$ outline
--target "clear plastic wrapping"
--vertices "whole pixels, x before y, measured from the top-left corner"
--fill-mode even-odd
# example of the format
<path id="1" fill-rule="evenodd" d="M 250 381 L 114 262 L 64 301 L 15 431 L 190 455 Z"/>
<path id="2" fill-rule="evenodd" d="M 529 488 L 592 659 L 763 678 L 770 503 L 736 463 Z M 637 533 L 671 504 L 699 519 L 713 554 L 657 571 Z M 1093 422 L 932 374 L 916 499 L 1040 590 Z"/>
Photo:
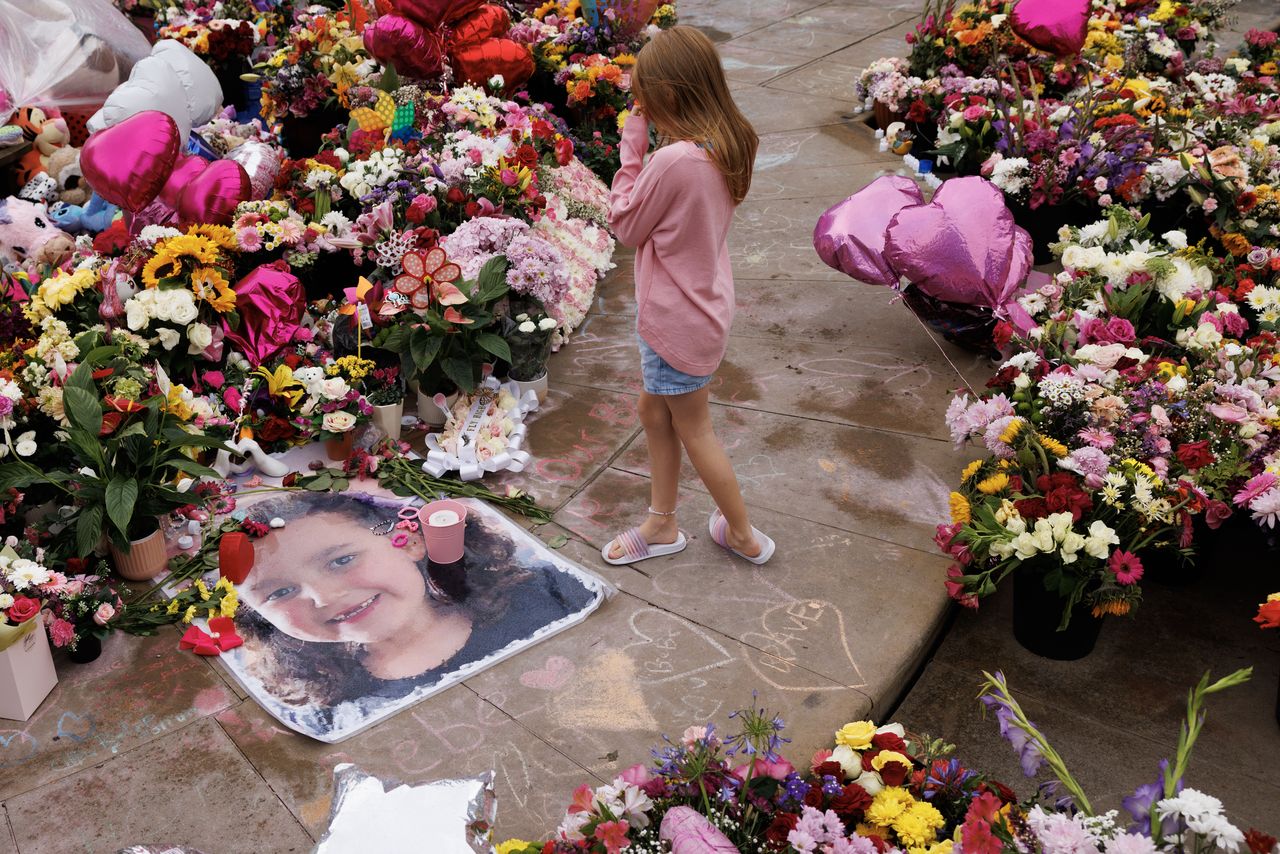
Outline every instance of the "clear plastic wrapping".
<path id="1" fill-rule="evenodd" d="M 0 124 L 6 122 L 16 108 L 30 103 L 72 110 L 99 106 L 128 74 L 134 63 L 148 54 L 151 48 L 143 34 L 108 0 L 0 0 L 0 91 Z"/>

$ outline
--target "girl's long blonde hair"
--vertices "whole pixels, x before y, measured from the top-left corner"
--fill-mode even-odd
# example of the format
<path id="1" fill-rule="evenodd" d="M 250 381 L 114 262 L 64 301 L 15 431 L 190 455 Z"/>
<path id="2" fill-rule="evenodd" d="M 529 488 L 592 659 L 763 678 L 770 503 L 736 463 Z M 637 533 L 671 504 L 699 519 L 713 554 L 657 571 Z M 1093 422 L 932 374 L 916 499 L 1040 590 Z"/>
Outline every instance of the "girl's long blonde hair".
<path id="1" fill-rule="evenodd" d="M 654 123 L 659 133 L 670 140 L 688 140 L 706 144 L 709 156 L 722 173 L 735 204 L 743 201 L 749 190 L 758 142 L 757 134 L 737 106 L 729 90 L 718 54 L 712 42 L 698 30 L 687 26 L 677 26 L 659 33 L 639 52 L 632 76 L 632 91 L 645 116 Z"/>

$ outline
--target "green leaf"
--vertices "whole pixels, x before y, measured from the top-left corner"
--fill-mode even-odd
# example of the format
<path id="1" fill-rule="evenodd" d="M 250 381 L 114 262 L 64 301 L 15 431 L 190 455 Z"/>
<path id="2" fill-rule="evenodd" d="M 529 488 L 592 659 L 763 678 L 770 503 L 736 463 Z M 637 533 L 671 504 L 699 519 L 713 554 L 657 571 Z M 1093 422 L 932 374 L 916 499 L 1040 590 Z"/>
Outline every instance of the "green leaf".
<path id="1" fill-rule="evenodd" d="M 95 392 L 67 382 L 64 388 L 64 408 L 68 418 L 73 426 L 93 436 L 97 436 L 101 430 L 103 413 L 101 404 Z"/>
<path id="2" fill-rule="evenodd" d="M 553 537 L 546 541 L 546 544 L 549 548 L 557 550 L 562 548 L 569 542 L 569 538 L 562 533 Z"/>
<path id="3" fill-rule="evenodd" d="M 443 344 L 443 336 L 435 334 L 425 329 L 414 329 L 410 336 L 410 352 L 416 371 L 422 372 L 429 368 L 436 358 Z"/>
<path id="4" fill-rule="evenodd" d="M 117 474 L 106 486 L 106 508 L 108 516 L 113 524 L 119 532 L 126 535 L 133 515 L 138 495 L 138 482 Z"/>
<path id="5" fill-rule="evenodd" d="M 19 463 L 11 463 L 0 466 L 0 492 L 11 488 L 23 489 L 42 480 L 40 471 Z"/>
<path id="6" fill-rule="evenodd" d="M 476 335 L 475 339 L 477 344 L 493 355 L 507 362 L 511 362 L 511 356 L 510 349 L 506 341 L 500 336 L 493 333 L 482 332 Z"/>
<path id="7" fill-rule="evenodd" d="M 313 491 L 326 491 L 333 485 L 333 476 L 326 471 L 319 474 L 306 483 L 306 489 Z"/>
<path id="8" fill-rule="evenodd" d="M 473 367 L 470 360 L 457 356 L 451 356 L 444 359 L 441 364 L 441 368 L 446 376 L 463 391 L 469 392 L 473 390 L 476 384 Z"/>
<path id="9" fill-rule="evenodd" d="M 171 467 L 184 473 L 194 476 L 221 479 L 221 475 L 214 470 L 208 467 L 189 459 L 180 459 L 170 463 Z"/>
<path id="10" fill-rule="evenodd" d="M 405 353 L 408 347 L 409 335 L 409 327 L 399 324 L 390 327 L 375 336 L 374 345 L 382 349 L 397 353 Z"/>
<path id="11" fill-rule="evenodd" d="M 486 262 L 481 269 L 476 280 L 476 287 L 471 299 L 472 303 L 483 304 L 490 303 L 504 296 L 509 289 L 506 280 L 506 274 L 508 262 L 505 256 L 498 255 Z"/>
<path id="12" fill-rule="evenodd" d="M 82 509 L 77 518 L 76 529 L 76 544 L 77 556 L 84 557 L 90 554 L 97 545 L 102 535 L 103 507 L 96 504 Z"/>

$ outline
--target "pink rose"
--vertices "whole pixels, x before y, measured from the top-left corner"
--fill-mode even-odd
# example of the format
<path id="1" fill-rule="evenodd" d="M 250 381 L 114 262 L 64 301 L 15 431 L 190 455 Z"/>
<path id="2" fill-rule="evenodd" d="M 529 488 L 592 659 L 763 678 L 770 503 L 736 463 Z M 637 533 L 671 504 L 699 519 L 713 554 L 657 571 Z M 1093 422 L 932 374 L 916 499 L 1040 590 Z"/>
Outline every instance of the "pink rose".
<path id="1" fill-rule="evenodd" d="M 643 764 L 635 764 L 621 773 L 618 778 L 631 785 L 641 786 L 650 781 L 652 776 L 647 766 Z"/>
<path id="2" fill-rule="evenodd" d="M 1233 513 L 1232 507 L 1225 502 L 1214 500 L 1209 501 L 1205 511 L 1205 519 L 1206 523 L 1211 530 L 1216 530 L 1226 521 L 1230 518 Z"/>
<path id="3" fill-rule="evenodd" d="M 243 403 L 243 397 L 241 393 L 237 388 L 231 387 L 226 387 L 223 391 L 222 397 L 225 404 L 233 412 L 240 413 Z"/>
<path id="4" fill-rule="evenodd" d="M 981 118 L 985 115 L 985 111 L 984 107 L 978 105 L 974 105 L 966 108 L 963 112 L 963 118 L 968 122 L 974 122 Z"/>
<path id="5" fill-rule="evenodd" d="M 222 388 L 225 382 L 225 377 L 221 371 L 206 371 L 202 376 L 203 381 L 211 388 L 216 390 Z"/>
<path id="6" fill-rule="evenodd" d="M 761 778 L 765 777 L 780 780 L 785 779 L 787 775 L 792 773 L 796 770 L 791 763 L 784 759 L 773 761 L 757 758 L 751 765 L 753 778 Z M 734 775 L 745 781 L 748 764 L 743 764 L 733 770 Z"/>
<path id="7" fill-rule="evenodd" d="M 110 603 L 105 602 L 100 604 L 95 613 L 93 619 L 95 623 L 103 627 L 115 616 L 116 610 Z"/>

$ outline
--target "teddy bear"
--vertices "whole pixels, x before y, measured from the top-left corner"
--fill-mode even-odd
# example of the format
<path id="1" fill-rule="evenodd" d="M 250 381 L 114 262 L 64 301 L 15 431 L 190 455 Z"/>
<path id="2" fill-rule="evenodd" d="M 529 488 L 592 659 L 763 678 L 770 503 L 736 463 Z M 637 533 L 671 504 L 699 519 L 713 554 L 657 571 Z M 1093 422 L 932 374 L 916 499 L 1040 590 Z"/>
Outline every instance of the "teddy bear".
<path id="1" fill-rule="evenodd" d="M 47 166 L 47 172 L 58 184 L 58 200 L 70 205 L 83 206 L 89 201 L 93 191 L 83 176 L 80 165 L 80 148 L 65 146 L 55 150 L 50 156 Z"/>
<path id="2" fill-rule="evenodd" d="M 10 121 L 21 128 L 26 139 L 32 143 L 32 148 L 19 162 L 17 167 L 16 182 L 19 187 L 25 185 L 37 174 L 48 171 L 49 159 L 55 151 L 69 143 L 70 136 L 66 123 L 56 109 L 31 106 L 20 108 Z"/>
<path id="3" fill-rule="evenodd" d="M 0 200 L 0 264 L 5 270 L 33 272 L 40 264 L 57 266 L 69 258 L 74 248 L 74 239 L 66 232 L 56 227 L 44 205 L 11 197 Z"/>

